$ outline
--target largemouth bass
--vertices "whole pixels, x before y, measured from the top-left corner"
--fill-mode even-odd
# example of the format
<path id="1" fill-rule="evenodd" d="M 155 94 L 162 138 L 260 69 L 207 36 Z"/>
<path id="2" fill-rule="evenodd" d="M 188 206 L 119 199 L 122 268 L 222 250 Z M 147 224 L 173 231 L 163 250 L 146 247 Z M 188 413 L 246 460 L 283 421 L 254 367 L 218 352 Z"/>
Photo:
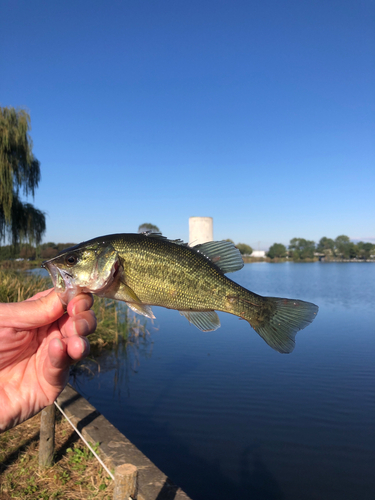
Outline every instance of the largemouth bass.
<path id="1" fill-rule="evenodd" d="M 260 296 L 244 288 L 224 275 L 240 269 L 244 266 L 240 251 L 231 243 L 226 241 L 205 243 L 191 247 L 179 240 L 172 241 L 158 234 L 145 233 L 141 234 L 114 234 L 93 239 L 64 250 L 55 257 L 41 264 L 48 270 L 61 301 L 66 304 L 79 292 L 90 292 L 102 297 L 125 301 L 132 310 L 149 318 L 155 318 L 150 307 L 154 305 L 177 310 L 193 324 L 203 331 L 214 331 L 221 325 L 216 311 L 226 312 L 248 321 L 254 330 L 275 350 L 282 353 L 289 353 L 294 349 L 296 333 L 312 322 L 318 311 L 318 307 L 311 303 L 298 300 Z"/>

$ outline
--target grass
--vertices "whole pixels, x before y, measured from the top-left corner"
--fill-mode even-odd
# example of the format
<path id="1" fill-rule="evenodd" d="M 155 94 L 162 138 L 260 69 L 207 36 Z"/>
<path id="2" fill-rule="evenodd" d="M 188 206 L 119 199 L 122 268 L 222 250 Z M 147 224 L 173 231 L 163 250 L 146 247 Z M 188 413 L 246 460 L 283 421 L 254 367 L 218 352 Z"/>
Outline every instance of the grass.
<path id="1" fill-rule="evenodd" d="M 97 318 L 97 325 L 96 332 L 89 337 L 91 346 L 95 349 L 100 348 L 119 343 L 120 338 L 122 342 L 133 342 L 140 337 L 147 335 L 144 321 L 137 316 L 127 307 L 125 303 L 109 299 L 94 296 L 94 301 L 93 310 Z"/>
<path id="2" fill-rule="evenodd" d="M 43 259 L 38 259 L 30 261 L 26 259 L 24 260 L 16 260 L 12 259 L 14 260 L 1 260 L 0 263 L 0 269 L 7 270 L 18 270 L 22 269 L 25 270 L 35 268 L 40 268 L 43 261 Z"/>
<path id="3" fill-rule="evenodd" d="M 0 269 L 0 302 L 11 302 L 22 301 L 45 289 L 50 288 L 50 280 L 47 278 L 10 269 Z"/>
<path id="4" fill-rule="evenodd" d="M 38 460 L 38 451 L 40 419 L 39 415 L 0 435 L 0 500 L 17 499 L 29 500 L 33 499 L 64 499 L 68 500 L 91 499 L 108 499 L 113 497 L 113 485 L 111 480 L 65 419 L 62 419 L 57 410 L 55 458 L 55 464 L 49 469 L 39 469 Z M 124 350 L 136 346 L 146 338 L 148 334 L 144 324 L 124 304 L 116 301 L 95 297 L 93 308 L 98 320 L 97 331 L 89 337 L 92 347 L 90 358 L 72 366 L 72 373 L 85 369 L 85 363 L 90 362 L 96 364 L 96 370 L 100 372 L 100 365 L 94 358 L 107 347 L 115 345 Z M 0 302 L 11 302 L 24 300 L 43 290 L 51 287 L 50 279 L 3 267 L 0 271 Z"/>
<path id="5" fill-rule="evenodd" d="M 106 472 L 85 445 L 80 441 L 78 436 L 65 419 L 61 417 L 60 411 L 56 410 L 55 445 L 55 464 L 49 468 L 39 468 L 38 457 L 40 414 L 14 428 L 0 435 L 0 500 L 16 499 L 29 500 L 40 499 L 44 500 L 55 499 L 77 500 L 90 499 L 106 500 L 113 497 L 113 482 Z"/>

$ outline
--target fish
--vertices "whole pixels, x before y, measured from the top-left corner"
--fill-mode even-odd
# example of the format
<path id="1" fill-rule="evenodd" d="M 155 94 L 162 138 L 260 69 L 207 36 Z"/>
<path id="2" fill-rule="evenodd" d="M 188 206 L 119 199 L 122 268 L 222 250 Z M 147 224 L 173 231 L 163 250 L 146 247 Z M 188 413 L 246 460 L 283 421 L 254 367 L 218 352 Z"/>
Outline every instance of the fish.
<path id="1" fill-rule="evenodd" d="M 217 311 L 226 312 L 247 321 L 250 325 L 270 347 L 281 353 L 290 353 L 294 350 L 296 333 L 310 324 L 318 314 L 318 306 L 312 303 L 293 299 L 261 296 L 246 289 L 227 277 L 227 273 L 240 270 L 244 264 L 239 250 L 230 241 L 212 241 L 191 246 L 180 240 L 171 240 L 158 233 L 145 232 L 106 235 L 89 240 L 63 250 L 54 258 L 44 261 L 41 265 L 49 272 L 57 294 L 65 305 L 80 292 L 88 293 L 125 302 L 133 311 L 148 318 L 155 318 L 151 306 L 158 306 L 179 311 L 189 322 L 203 331 L 213 331 L 221 326 Z"/>

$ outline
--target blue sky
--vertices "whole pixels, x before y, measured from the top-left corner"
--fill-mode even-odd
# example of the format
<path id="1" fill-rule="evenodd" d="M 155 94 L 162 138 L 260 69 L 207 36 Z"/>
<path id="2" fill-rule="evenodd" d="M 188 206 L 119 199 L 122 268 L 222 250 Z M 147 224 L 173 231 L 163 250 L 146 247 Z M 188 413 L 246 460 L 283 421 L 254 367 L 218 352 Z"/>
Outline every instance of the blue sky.
<path id="1" fill-rule="evenodd" d="M 187 239 L 189 216 L 213 216 L 215 239 L 229 238 L 265 249 L 275 242 L 287 243 L 295 236 L 317 241 L 323 236 L 334 238 L 340 234 L 375 242 L 375 3 L 371 0 L 282 1 L 276 0 L 250 1 L 190 0 L 76 1 L 2 0 L 0 8 L 0 106 L 27 107 L 31 116 L 34 153 L 41 163 L 42 178 L 33 203 L 47 214 L 47 231 L 44 241 L 77 242 L 112 232 L 136 232 L 140 223 L 153 222 L 169 237 Z"/>

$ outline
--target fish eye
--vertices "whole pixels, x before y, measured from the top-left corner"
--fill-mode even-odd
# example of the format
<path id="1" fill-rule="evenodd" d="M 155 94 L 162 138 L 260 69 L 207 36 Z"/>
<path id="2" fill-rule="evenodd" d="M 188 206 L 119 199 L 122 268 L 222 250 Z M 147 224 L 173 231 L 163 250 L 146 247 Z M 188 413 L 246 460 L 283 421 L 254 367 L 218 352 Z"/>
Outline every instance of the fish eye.
<path id="1" fill-rule="evenodd" d="M 69 254 L 65 259 L 65 261 L 66 265 L 71 266 L 75 265 L 76 264 L 78 259 L 77 258 L 74 254 Z"/>

